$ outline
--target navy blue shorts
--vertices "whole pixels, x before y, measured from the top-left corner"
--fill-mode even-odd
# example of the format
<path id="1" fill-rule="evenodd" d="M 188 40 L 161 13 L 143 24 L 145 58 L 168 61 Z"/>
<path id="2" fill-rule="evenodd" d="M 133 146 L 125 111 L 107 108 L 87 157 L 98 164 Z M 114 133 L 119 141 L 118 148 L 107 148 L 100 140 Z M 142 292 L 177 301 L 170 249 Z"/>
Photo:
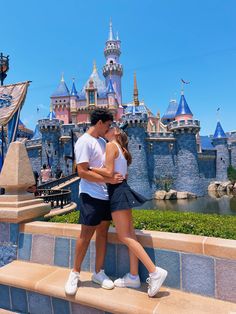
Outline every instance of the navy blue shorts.
<path id="1" fill-rule="evenodd" d="M 94 198 L 89 195 L 89 194 L 85 193 L 81 193 L 80 195 L 80 199 L 79 208 L 80 212 L 79 223 L 84 225 L 91 226 L 95 226 L 99 225 L 102 221 L 108 221 L 112 220 L 110 208 L 110 204 L 109 200 L 103 200 Z"/>

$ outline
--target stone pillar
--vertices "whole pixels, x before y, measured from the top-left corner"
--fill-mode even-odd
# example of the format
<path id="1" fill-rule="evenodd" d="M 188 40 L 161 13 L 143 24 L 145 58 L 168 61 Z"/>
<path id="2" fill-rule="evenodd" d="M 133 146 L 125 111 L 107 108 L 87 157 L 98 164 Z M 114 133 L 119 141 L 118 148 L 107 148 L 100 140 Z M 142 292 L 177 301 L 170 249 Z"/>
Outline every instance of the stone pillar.
<path id="1" fill-rule="evenodd" d="M 16 258 L 19 228 L 21 222 L 33 220 L 38 217 L 43 216 L 50 211 L 50 205 L 43 202 L 42 199 L 36 199 L 33 193 L 28 193 L 26 189 L 35 184 L 35 180 L 29 158 L 24 144 L 18 142 L 14 142 L 10 144 L 0 176 L 0 187 L 5 189 L 5 194 L 0 196 L 0 267 L 10 262 Z"/>

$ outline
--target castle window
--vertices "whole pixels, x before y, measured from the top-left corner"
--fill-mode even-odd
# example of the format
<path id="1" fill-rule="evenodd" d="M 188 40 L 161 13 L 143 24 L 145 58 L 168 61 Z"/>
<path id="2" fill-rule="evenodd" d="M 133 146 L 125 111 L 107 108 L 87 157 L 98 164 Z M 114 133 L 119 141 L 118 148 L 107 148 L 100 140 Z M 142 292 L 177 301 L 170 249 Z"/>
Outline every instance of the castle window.
<path id="1" fill-rule="evenodd" d="M 57 99 L 55 102 L 57 103 Z"/>
<path id="2" fill-rule="evenodd" d="M 110 64 L 113 64 L 113 61 L 111 59 Z"/>
<path id="3" fill-rule="evenodd" d="M 139 150 L 141 150 L 141 145 L 138 146 Z"/>
<path id="4" fill-rule="evenodd" d="M 89 91 L 89 104 L 95 104 L 95 95 L 94 91 Z"/>
<path id="5" fill-rule="evenodd" d="M 153 143 L 149 143 L 149 147 L 148 145 L 149 149 L 149 152 L 153 151 Z"/>
<path id="6" fill-rule="evenodd" d="M 59 102 L 61 103 L 61 99 Z"/>

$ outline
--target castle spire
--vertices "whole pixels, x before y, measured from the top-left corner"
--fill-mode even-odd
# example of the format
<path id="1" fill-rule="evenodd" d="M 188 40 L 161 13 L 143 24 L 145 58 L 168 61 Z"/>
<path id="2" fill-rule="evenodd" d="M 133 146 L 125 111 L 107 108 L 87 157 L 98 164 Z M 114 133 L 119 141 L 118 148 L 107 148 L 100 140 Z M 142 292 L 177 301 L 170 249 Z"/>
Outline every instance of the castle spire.
<path id="1" fill-rule="evenodd" d="M 109 30 L 109 35 L 108 39 L 109 41 L 113 41 L 114 40 L 113 35 L 112 23 L 112 19 L 110 19 Z"/>
<path id="2" fill-rule="evenodd" d="M 93 66 L 93 72 L 97 72 L 97 70 L 96 61 L 94 59 Z"/>
<path id="3" fill-rule="evenodd" d="M 136 73 L 134 71 L 134 84 L 133 97 L 133 101 L 135 105 L 135 106 L 139 106 L 138 92 L 137 83 L 136 77 Z"/>

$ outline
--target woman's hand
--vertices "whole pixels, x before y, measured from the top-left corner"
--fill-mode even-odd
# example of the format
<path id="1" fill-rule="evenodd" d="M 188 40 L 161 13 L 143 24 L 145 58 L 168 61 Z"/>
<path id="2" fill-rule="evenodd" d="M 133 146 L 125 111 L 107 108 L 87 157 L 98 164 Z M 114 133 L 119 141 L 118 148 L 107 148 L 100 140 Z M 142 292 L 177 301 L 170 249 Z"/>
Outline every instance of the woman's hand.
<path id="1" fill-rule="evenodd" d="M 108 178 L 107 177 L 106 183 L 115 184 L 117 184 L 123 182 L 124 178 L 120 173 L 116 173 L 112 176 L 114 177 Z"/>

